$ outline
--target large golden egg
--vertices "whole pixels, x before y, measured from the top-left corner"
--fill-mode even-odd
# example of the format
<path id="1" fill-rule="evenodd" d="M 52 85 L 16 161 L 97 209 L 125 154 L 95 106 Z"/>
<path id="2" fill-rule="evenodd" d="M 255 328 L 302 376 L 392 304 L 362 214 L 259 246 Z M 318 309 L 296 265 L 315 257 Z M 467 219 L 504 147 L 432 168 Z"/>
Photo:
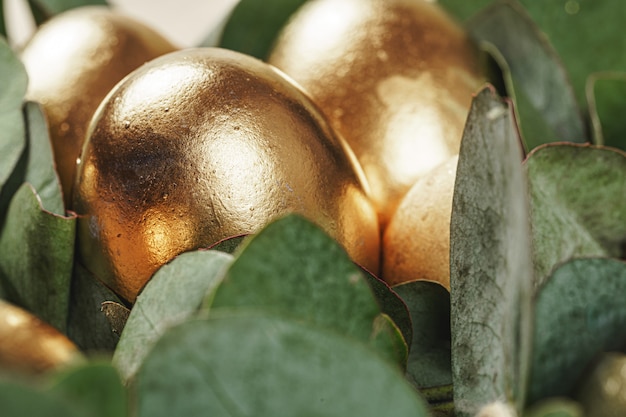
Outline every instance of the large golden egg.
<path id="1" fill-rule="evenodd" d="M 484 57 L 462 29 L 435 3 L 419 0 L 317 0 L 306 3 L 292 18 L 279 37 L 268 60 L 293 78 L 306 89 L 328 118 L 333 128 L 345 137 L 359 159 L 372 190 L 372 195 L 383 225 L 387 223 L 401 198 L 419 177 L 459 151 L 462 133 L 473 95 L 484 81 Z"/>
<path id="2" fill-rule="evenodd" d="M 116 13 L 103 6 L 91 6 L 74 9 L 56 16 L 41 26 L 26 45 L 21 56 L 29 77 L 27 98 L 42 103 L 47 116 L 57 170 L 61 183 L 67 207 L 71 201 L 71 194 L 76 168 L 76 161 L 80 154 L 88 124 L 99 103 L 115 84 L 133 70 L 149 60 L 175 49 L 166 39 L 141 23 Z"/>
<path id="3" fill-rule="evenodd" d="M 317 223 L 342 244 L 355 261 L 373 271 L 378 271 L 380 240 L 376 214 L 364 191 L 355 158 L 331 130 L 317 109 L 300 89 L 273 67 L 243 54 L 215 48 L 180 51 L 158 58 L 134 72 L 116 87 L 99 108 L 92 122 L 79 166 L 74 203 L 78 215 L 79 258 L 92 273 L 131 303 L 155 270 L 181 252 L 210 245 L 226 237 L 256 232 L 273 218 L 295 211 Z"/>
<path id="4" fill-rule="evenodd" d="M 53 327 L 45 323 L 27 311 L 4 301 L 0 299 L 0 371 L 6 371 L 32 374 L 47 371 L 68 364 L 82 356 L 74 343 Z"/>

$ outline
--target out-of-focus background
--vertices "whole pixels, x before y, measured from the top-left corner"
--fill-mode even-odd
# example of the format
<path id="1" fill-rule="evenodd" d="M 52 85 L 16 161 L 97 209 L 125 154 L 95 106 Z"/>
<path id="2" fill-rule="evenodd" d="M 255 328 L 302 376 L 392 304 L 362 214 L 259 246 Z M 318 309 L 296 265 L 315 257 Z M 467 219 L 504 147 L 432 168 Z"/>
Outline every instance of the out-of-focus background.
<path id="1" fill-rule="evenodd" d="M 109 0 L 110 4 L 120 11 L 144 22 L 159 31 L 171 41 L 181 47 L 195 46 L 206 38 L 209 30 L 219 24 L 230 11 L 238 0 Z M 28 11 L 27 0 L 5 0 L 4 4 L 6 14 L 9 18 L 7 24 L 7 29 L 10 35 L 13 45 L 18 47 L 26 42 L 34 29 L 34 23 Z"/>

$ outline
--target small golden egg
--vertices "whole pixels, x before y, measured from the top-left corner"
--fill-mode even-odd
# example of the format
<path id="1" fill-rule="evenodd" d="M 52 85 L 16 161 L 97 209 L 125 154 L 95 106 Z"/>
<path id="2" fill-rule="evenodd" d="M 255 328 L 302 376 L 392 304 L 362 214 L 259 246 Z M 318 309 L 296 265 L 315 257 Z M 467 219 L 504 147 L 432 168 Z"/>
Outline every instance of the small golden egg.
<path id="1" fill-rule="evenodd" d="M 439 282 L 450 291 L 450 224 L 458 156 L 453 156 L 447 161 L 432 170 L 416 182 L 402 200 L 386 229 L 383 238 L 382 277 L 390 286 L 416 280 L 427 280 Z"/>
<path id="2" fill-rule="evenodd" d="M 74 343 L 56 329 L 42 321 L 30 313 L 5 301 L 0 300 L 0 370 L 31 374 L 41 373 L 65 365 L 82 356 Z"/>
<path id="3" fill-rule="evenodd" d="M 356 161 L 346 144 L 336 137 L 321 114 L 301 89 L 268 64 L 240 53 L 216 48 L 198 48 L 167 54 L 136 70 L 115 88 L 98 109 L 91 124 L 78 169 L 74 206 L 78 214 L 78 253 L 80 261 L 98 278 L 129 302 L 133 302 L 140 290 L 158 268 L 182 252 L 208 246 L 227 237 L 256 232 L 271 220 L 290 212 L 297 212 L 317 223 L 341 243 L 356 262 L 375 272 L 379 264 L 380 235 L 375 211 L 364 190 Z"/>
<path id="4" fill-rule="evenodd" d="M 386 225 L 402 197 L 418 178 L 459 151 L 462 133 L 473 95 L 483 83 L 486 60 L 461 27 L 435 3 L 421 0 L 319 0 L 306 3 L 291 19 L 279 36 L 267 61 L 282 70 L 302 85 L 328 118 L 332 127 L 344 137 L 353 149 L 365 172 L 382 225 Z"/>
<path id="5" fill-rule="evenodd" d="M 116 83 L 133 70 L 149 60 L 175 49 L 173 45 L 156 32 L 137 21 L 119 14 L 103 6 L 91 6 L 73 9 L 58 15 L 41 26 L 26 45 L 21 55 L 29 77 L 27 98 L 41 103 L 47 116 L 57 171 L 61 182 L 65 203 L 69 207 L 77 160 L 80 154 L 88 124 L 99 103 Z"/>

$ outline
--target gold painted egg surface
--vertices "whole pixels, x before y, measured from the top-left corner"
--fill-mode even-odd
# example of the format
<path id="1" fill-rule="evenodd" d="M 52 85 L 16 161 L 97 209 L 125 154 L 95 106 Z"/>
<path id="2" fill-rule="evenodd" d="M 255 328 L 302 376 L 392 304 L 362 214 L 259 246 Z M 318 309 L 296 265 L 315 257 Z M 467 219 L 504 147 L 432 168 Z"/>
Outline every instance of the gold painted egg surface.
<path id="1" fill-rule="evenodd" d="M 317 109 L 303 92 L 274 68 L 256 59 L 234 52 L 216 48 L 199 48 L 172 53 L 157 59 L 137 70 L 116 87 L 100 106 L 91 125 L 77 176 L 75 208 L 80 217 L 78 223 L 79 259 L 92 273 L 124 298 L 131 302 L 156 269 L 181 252 L 210 245 L 226 237 L 256 232 L 270 220 L 290 212 L 297 212 L 317 223 L 342 244 L 355 261 L 373 271 L 378 270 L 380 240 L 376 214 L 365 193 L 354 158 L 344 143 L 334 135 Z"/>
<path id="2" fill-rule="evenodd" d="M 268 61 L 292 77 L 307 90 L 328 118 L 333 128 L 345 137 L 359 159 L 372 190 L 372 196 L 383 224 L 387 222 L 402 197 L 418 178 L 459 151 L 462 133 L 473 94 L 484 81 L 482 56 L 461 28 L 436 4 L 420 0 L 318 0 L 307 3 L 295 14 L 278 38 Z"/>
<path id="3" fill-rule="evenodd" d="M 21 55 L 29 77 L 27 98 L 42 103 L 47 116 L 57 170 L 62 185 L 66 206 L 71 202 L 71 194 L 76 168 L 76 161 L 79 156 L 90 119 L 100 102 L 115 84 L 137 67 L 158 56 L 172 51 L 176 48 L 155 31 L 128 17 L 120 15 L 104 6 L 89 6 L 71 10 L 56 16 L 41 26 L 26 45 Z"/>

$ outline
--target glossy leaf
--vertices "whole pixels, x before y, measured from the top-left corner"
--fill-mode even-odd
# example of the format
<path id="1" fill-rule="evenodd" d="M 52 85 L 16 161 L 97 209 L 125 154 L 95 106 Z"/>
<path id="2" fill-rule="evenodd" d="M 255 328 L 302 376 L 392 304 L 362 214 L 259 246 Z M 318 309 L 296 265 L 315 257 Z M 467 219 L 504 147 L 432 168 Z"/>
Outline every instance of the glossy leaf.
<path id="1" fill-rule="evenodd" d="M 626 154 L 615 149 L 569 144 L 555 144 L 539 148 L 528 156 L 525 165 L 529 185 L 533 231 L 533 245 L 536 286 L 540 286 L 550 274 L 553 267 L 574 257 L 587 256 L 602 256 L 617 257 L 621 255 L 626 236 Z"/>
<path id="2" fill-rule="evenodd" d="M 519 413 L 524 402 L 530 349 L 531 323 L 530 305 L 532 278 L 527 193 L 521 165 L 522 151 L 510 108 L 489 89 L 484 89 L 474 98 L 462 141 L 455 185 L 451 223 L 451 300 L 452 370 L 456 411 L 459 416 L 473 415 L 484 405 L 501 400 L 515 404 Z"/>
<path id="3" fill-rule="evenodd" d="M 602 145 L 610 146 L 626 150 L 626 127 L 623 121 L 623 116 L 626 111 L 626 72 L 616 73 L 605 73 L 594 74 L 588 79 L 587 86 L 587 97 L 593 129 L 594 143 Z"/>
<path id="4" fill-rule="evenodd" d="M 0 216 L 5 209 L 11 196 L 5 194 L 4 185 L 15 168 L 25 147 L 25 126 L 22 111 L 22 104 L 27 86 L 27 77 L 25 69 L 22 63 L 3 38 L 0 37 L 0 84 L 0 211 Z"/>
<path id="5" fill-rule="evenodd" d="M 65 218 L 44 211 L 37 195 L 30 184 L 24 183 L 12 198 L 7 214 L 6 222 L 0 232 L 0 278 L 4 280 L 5 288 L 10 294 L 11 300 L 31 311 L 61 331 L 65 331 L 68 314 L 70 285 L 73 263 L 75 227 L 75 217 Z"/>
<path id="6" fill-rule="evenodd" d="M 539 290 L 535 302 L 535 310 L 532 370 L 529 388 L 529 401 L 532 402 L 546 397 L 571 394 L 589 364 L 601 352 L 626 347 L 626 305 L 623 298 L 626 293 L 626 263 L 613 259 L 592 258 L 590 259 L 576 259 L 559 266 Z"/>
<path id="7" fill-rule="evenodd" d="M 138 417 L 183 416 L 209 416 L 213 417 L 239 415 L 270 416 L 377 416 L 427 416 L 425 403 L 405 380 L 401 372 L 360 343 L 332 332 L 327 332 L 311 324 L 279 317 L 256 313 L 236 316 L 213 315 L 207 320 L 189 321 L 169 330 L 157 343 L 148 356 L 137 377 L 136 383 L 137 401 L 135 405 Z"/>
<path id="8" fill-rule="evenodd" d="M 132 378 L 154 344 L 168 328 L 183 321 L 191 316 L 199 309 L 205 296 L 219 284 L 227 267 L 232 261 L 232 256 L 218 251 L 195 251 L 181 254 L 169 263 L 160 268 L 139 295 L 133 307 L 113 357 L 113 362 L 125 382 Z"/>
<path id="9" fill-rule="evenodd" d="M 54 381 L 48 390 L 54 397 L 62 399 L 66 404 L 71 404 L 73 408 L 80 411 L 82 416 L 91 417 L 122 417 L 127 415 L 128 402 L 126 389 L 122 386 L 120 378 L 117 372 L 108 362 L 92 362 L 84 366 L 66 371 L 56 376 Z"/>
<path id="10" fill-rule="evenodd" d="M 451 358 L 450 309 L 450 295 L 446 288 L 436 282 L 422 281 L 414 281 L 398 285 L 393 288 L 405 302 L 409 309 L 413 326 L 413 338 L 410 344 L 409 358 L 407 365 L 407 379 L 419 389 L 448 386 L 452 384 Z M 433 400 L 442 400 L 440 397 Z"/>
<path id="11" fill-rule="evenodd" d="M 468 22 L 469 31 L 478 41 L 490 43 L 497 48 L 510 70 L 514 89 L 513 98 L 518 91 L 531 104 L 532 110 L 525 106 L 517 106 L 518 121 L 524 134 L 525 141 L 529 149 L 543 143 L 559 141 L 585 142 L 587 138 L 581 112 L 566 72 L 552 47 L 519 3 L 511 0 L 505 1 L 501 0 L 495 3 L 480 12 Z M 550 127 L 550 132 L 543 133 L 547 137 L 531 137 L 537 124 L 541 125 L 545 124 Z"/>
<path id="12" fill-rule="evenodd" d="M 61 399 L 57 398 L 49 393 L 42 392 L 34 388 L 28 387 L 5 381 L 0 381 L 0 396 L 1 412 L 3 417 L 45 416 L 48 417 L 86 417 Z"/>
<path id="13" fill-rule="evenodd" d="M 270 224 L 249 240 L 229 269 L 225 278 L 214 294 L 208 301 L 211 309 L 227 308 L 244 309 L 258 309 L 301 320 L 323 328 L 328 328 L 368 343 L 373 335 L 373 322 L 381 311 L 360 269 L 350 259 L 342 247 L 317 226 L 300 216 L 293 214 L 280 219 Z M 395 358 L 394 352 L 383 352 L 387 356 Z"/>
<path id="14" fill-rule="evenodd" d="M 285 25 L 289 18 L 306 0 L 265 0 L 261 2 L 257 0 L 241 0 L 234 9 L 224 29 L 219 46 L 245 53 L 264 60 L 269 53 L 271 47 L 281 28 Z M 323 26 L 318 29 L 323 31 Z"/>
<path id="15" fill-rule="evenodd" d="M 102 303 L 109 301 L 120 303 L 120 299 L 109 289 L 100 282 L 78 262 L 76 262 L 71 287 L 69 316 L 68 323 L 68 335 L 82 350 L 100 353 L 114 351 L 120 336 L 114 332 L 102 309 Z"/>

